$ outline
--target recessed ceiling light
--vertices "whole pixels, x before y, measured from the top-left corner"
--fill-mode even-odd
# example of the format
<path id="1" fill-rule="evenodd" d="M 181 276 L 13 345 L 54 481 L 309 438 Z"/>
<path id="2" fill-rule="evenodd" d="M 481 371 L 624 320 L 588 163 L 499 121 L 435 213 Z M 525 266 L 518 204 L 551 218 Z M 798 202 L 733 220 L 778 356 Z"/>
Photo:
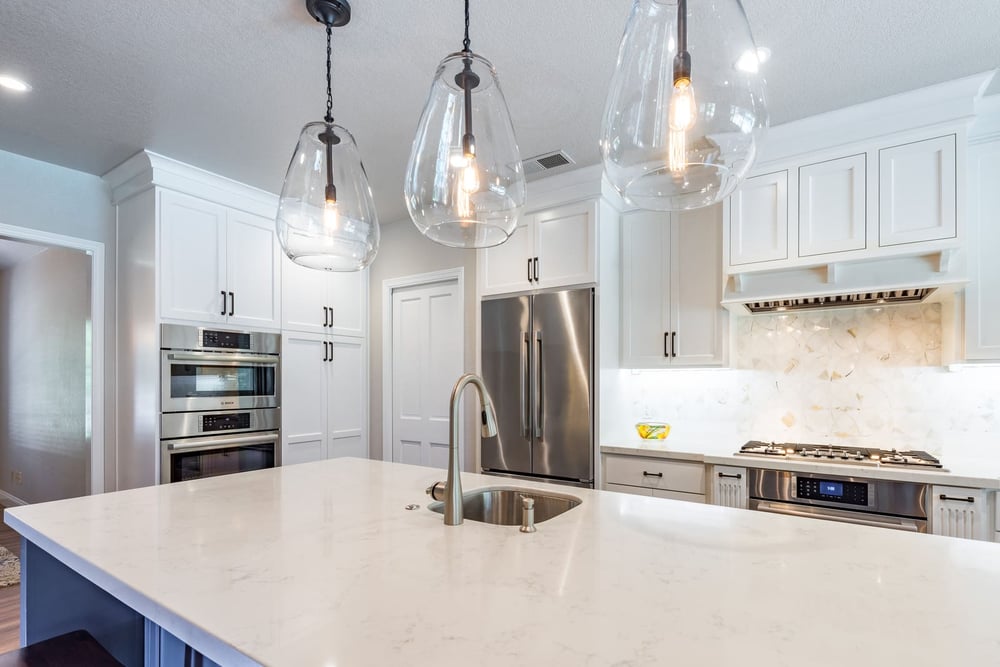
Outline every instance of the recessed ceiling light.
<path id="1" fill-rule="evenodd" d="M 31 90 L 31 86 L 25 81 L 19 78 L 9 75 L 0 75 L 0 87 L 13 91 L 21 93 L 27 92 Z"/>
<path id="2" fill-rule="evenodd" d="M 748 73 L 757 73 L 761 64 L 765 63 L 770 59 L 771 51 L 768 47 L 758 47 L 754 50 L 748 50 L 743 52 L 735 64 L 735 68 Z"/>

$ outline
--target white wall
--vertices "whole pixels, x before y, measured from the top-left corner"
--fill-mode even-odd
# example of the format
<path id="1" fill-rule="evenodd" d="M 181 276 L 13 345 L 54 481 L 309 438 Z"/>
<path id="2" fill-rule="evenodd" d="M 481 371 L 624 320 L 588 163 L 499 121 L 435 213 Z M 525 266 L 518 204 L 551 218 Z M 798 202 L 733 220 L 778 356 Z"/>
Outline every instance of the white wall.
<path id="1" fill-rule="evenodd" d="M 0 150 L 0 224 L 33 229 L 101 242 L 105 247 L 105 454 L 105 476 L 107 490 L 114 490 L 116 482 L 114 417 L 115 299 L 115 217 L 107 184 L 99 177 Z"/>
<path id="2" fill-rule="evenodd" d="M 370 432 L 369 444 L 371 458 L 381 459 L 383 442 L 382 423 L 383 414 L 382 317 L 382 292 L 384 280 L 460 267 L 464 268 L 465 369 L 470 372 L 476 369 L 476 337 L 475 333 L 476 311 L 476 251 L 453 249 L 429 241 L 418 232 L 409 220 L 383 226 L 379 253 L 370 270 Z M 475 459 L 475 424 L 478 423 L 471 394 L 464 399 L 465 421 L 466 427 L 463 440 L 465 468 L 471 470 Z"/>
<path id="3" fill-rule="evenodd" d="M 90 487 L 90 345 L 91 259 L 84 251 L 50 248 L 0 273 L 0 489 L 25 502 L 41 502 L 85 495 Z M 21 475 L 19 481 L 11 475 L 16 471 Z"/>

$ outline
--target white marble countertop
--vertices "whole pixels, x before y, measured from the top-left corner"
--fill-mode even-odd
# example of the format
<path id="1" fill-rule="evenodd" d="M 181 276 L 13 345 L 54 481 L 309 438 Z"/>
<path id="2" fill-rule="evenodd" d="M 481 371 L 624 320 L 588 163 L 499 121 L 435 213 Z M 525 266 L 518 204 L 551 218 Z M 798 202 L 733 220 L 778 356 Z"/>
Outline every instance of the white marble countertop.
<path id="1" fill-rule="evenodd" d="M 711 464 L 773 469 L 850 476 L 864 476 L 872 478 L 915 482 L 974 488 L 1000 489 L 1000 460 L 950 458 L 942 461 L 948 472 L 925 469 L 912 469 L 887 466 L 854 465 L 787 459 L 776 457 L 738 456 L 734 454 L 742 443 L 723 448 L 714 443 L 671 442 L 669 437 L 664 440 L 645 440 L 634 438 L 600 445 L 600 453 L 643 456 L 673 460 L 700 461 Z"/>
<path id="2" fill-rule="evenodd" d="M 59 559 L 213 659 L 227 665 L 249 664 L 310 666 L 391 665 L 759 665 L 846 664 L 955 665 L 994 664 L 1000 652 L 995 610 L 1000 594 L 1000 545 L 759 513 L 654 498 L 557 487 L 583 499 L 583 505 L 538 526 L 537 534 L 467 521 L 460 527 L 444 527 L 441 515 L 427 511 L 424 488 L 443 475 L 432 469 L 353 459 L 342 459 L 16 508 L 6 512 L 7 523 Z M 466 489 L 512 482 L 468 473 L 463 478 Z M 406 503 L 421 503 L 420 510 L 406 511 Z"/>

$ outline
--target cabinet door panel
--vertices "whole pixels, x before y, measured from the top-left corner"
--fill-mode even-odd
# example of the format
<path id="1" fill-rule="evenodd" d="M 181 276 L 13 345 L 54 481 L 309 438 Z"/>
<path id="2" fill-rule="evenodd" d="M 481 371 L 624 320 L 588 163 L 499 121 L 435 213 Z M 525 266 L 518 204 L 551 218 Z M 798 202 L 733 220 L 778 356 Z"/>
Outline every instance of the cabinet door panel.
<path id="1" fill-rule="evenodd" d="M 297 264 L 282 254 L 281 298 L 282 329 L 302 332 L 325 333 L 330 330 L 325 325 L 329 320 L 329 312 L 323 308 L 329 308 L 328 289 L 331 274 L 325 271 L 308 268 Z"/>
<path id="2" fill-rule="evenodd" d="M 730 210 L 730 265 L 738 265 L 788 259 L 788 212 L 787 171 L 780 171 L 747 179 L 736 193 L 732 196 Z"/>
<path id="3" fill-rule="evenodd" d="M 336 336 L 332 338 L 333 358 L 328 376 L 329 382 L 329 436 L 327 458 L 348 456 L 368 458 L 368 446 L 366 434 L 368 389 L 367 389 L 364 339 Z"/>
<path id="4" fill-rule="evenodd" d="M 705 504 L 705 494 L 700 494 L 657 489 L 653 489 L 652 492 L 653 497 Z"/>
<path id="5" fill-rule="evenodd" d="M 711 470 L 712 488 L 712 502 L 716 505 L 733 508 L 748 509 L 748 477 L 746 469 L 726 466 L 713 466 Z"/>
<path id="6" fill-rule="evenodd" d="M 367 329 L 368 270 L 353 272 L 339 272 L 329 274 L 329 300 L 328 306 L 333 309 L 331 315 L 332 323 L 331 333 L 339 335 L 354 336 L 363 336 Z"/>
<path id="7" fill-rule="evenodd" d="M 162 317 L 203 322 L 223 322 L 227 320 L 228 306 L 222 293 L 226 290 L 226 209 L 216 204 L 170 191 L 161 191 L 160 196 L 160 308 Z"/>
<path id="8" fill-rule="evenodd" d="M 528 263 L 534 256 L 534 240 L 532 236 L 533 229 L 529 224 L 528 216 L 523 216 L 515 232 L 504 244 L 479 251 L 479 266 L 481 291 L 484 295 L 526 291 L 534 288 L 534 283 L 529 280 L 530 272 Z"/>
<path id="9" fill-rule="evenodd" d="M 722 204 L 678 213 L 672 228 L 672 240 L 670 291 L 671 296 L 670 319 L 672 365 L 720 365 L 726 362 L 726 355 L 728 312 L 720 306 L 722 290 L 721 245 L 722 221 Z"/>
<path id="10" fill-rule="evenodd" d="M 634 211 L 622 215 L 621 238 L 621 259 L 622 275 L 621 298 L 622 311 L 621 330 L 621 366 L 627 368 L 647 368 L 670 365 L 669 350 L 670 248 L 671 217 L 669 213 L 648 211 Z"/>
<path id="11" fill-rule="evenodd" d="M 535 254 L 539 260 L 537 288 L 548 288 L 596 282 L 596 232 L 597 202 L 583 202 L 552 208 L 533 215 L 535 230 Z"/>
<path id="12" fill-rule="evenodd" d="M 230 323 L 259 328 L 280 328 L 279 297 L 280 260 L 272 221 L 258 216 L 231 210 L 228 215 L 227 244 L 228 290 L 233 293 L 233 314 L 229 319 Z"/>
<path id="13" fill-rule="evenodd" d="M 654 495 L 654 490 L 646 488 L 620 484 L 614 483 L 605 483 L 605 490 L 618 492 L 631 495 L 650 496 Z"/>
<path id="14" fill-rule="evenodd" d="M 285 333 L 282 338 L 282 465 L 320 460 L 326 457 L 328 432 L 327 387 L 331 364 L 322 360 L 328 356 L 329 342 L 323 335 Z"/>
<path id="15" fill-rule="evenodd" d="M 1000 184 L 1000 141 L 970 148 L 970 204 L 968 252 L 970 281 L 966 289 L 966 356 L 970 359 L 1000 360 L 1000 263 L 994 260 L 995 249 L 1000 248 Z"/>
<path id="16" fill-rule="evenodd" d="M 866 245 L 866 154 L 855 155 L 804 166 L 799 168 L 799 256 L 805 256 L 864 249 Z"/>
<path id="17" fill-rule="evenodd" d="M 931 530 L 933 534 L 977 540 L 991 540 L 994 526 L 990 520 L 989 494 L 986 490 L 956 487 L 935 486 L 931 488 Z"/>
<path id="18" fill-rule="evenodd" d="M 957 201 L 956 174 L 956 135 L 941 137 L 879 150 L 879 246 L 887 246 L 952 238 L 956 237 Z"/>

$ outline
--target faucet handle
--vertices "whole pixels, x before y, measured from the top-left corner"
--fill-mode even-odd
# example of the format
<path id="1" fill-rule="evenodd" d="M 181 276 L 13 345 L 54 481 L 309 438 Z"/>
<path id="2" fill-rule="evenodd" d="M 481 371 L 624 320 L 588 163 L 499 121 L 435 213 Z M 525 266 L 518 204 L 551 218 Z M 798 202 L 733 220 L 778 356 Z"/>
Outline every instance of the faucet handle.
<path id="1" fill-rule="evenodd" d="M 441 481 L 437 481 L 425 490 L 426 494 L 430 496 L 434 500 L 438 501 L 443 500 L 445 495 L 446 483 Z"/>
<path id="2" fill-rule="evenodd" d="M 534 498 L 521 494 L 519 494 L 522 500 L 522 508 L 525 510 L 533 509 L 535 502 Z"/>

